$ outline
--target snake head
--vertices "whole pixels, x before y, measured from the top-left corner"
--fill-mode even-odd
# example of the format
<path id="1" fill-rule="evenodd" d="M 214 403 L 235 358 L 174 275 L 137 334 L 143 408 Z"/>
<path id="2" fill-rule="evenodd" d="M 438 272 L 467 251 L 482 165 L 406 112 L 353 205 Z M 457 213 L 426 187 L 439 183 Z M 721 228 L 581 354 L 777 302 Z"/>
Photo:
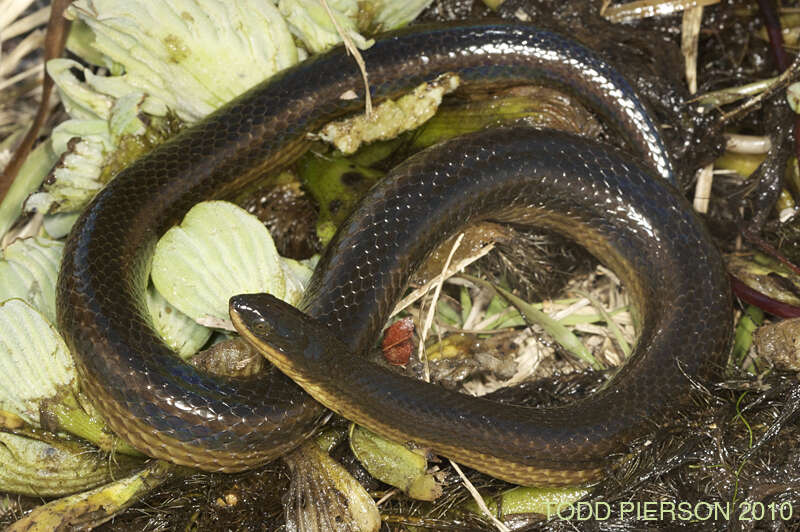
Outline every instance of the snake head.
<path id="1" fill-rule="evenodd" d="M 244 294 L 233 296 L 229 302 L 229 312 L 234 326 L 241 335 L 282 371 L 293 378 L 304 370 L 303 361 L 316 361 L 325 356 L 329 346 L 342 344 L 328 328 L 303 312 L 287 303 L 269 294 Z"/>

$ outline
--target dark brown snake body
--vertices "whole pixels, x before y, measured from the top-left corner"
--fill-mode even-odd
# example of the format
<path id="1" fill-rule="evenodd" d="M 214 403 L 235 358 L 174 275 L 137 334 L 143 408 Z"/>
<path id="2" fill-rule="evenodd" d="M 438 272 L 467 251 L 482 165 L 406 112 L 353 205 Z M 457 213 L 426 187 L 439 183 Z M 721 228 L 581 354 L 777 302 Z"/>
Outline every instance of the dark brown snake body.
<path id="1" fill-rule="evenodd" d="M 704 377 L 725 357 L 730 335 L 730 297 L 721 258 L 683 198 L 654 175 L 671 179 L 670 166 L 656 128 L 626 81 L 590 51 L 555 34 L 522 25 L 470 25 L 453 27 L 412 29 L 385 36 L 364 54 L 374 98 L 394 97 L 447 71 L 458 74 L 466 88 L 545 82 L 568 88 L 594 109 L 644 158 L 641 165 L 612 149 L 568 135 L 515 128 L 479 134 L 418 154 L 375 188 L 325 252 L 302 305 L 315 322 L 261 297 L 254 300 L 283 313 L 271 323 L 248 295 L 234 298 L 233 321 L 285 371 L 330 407 L 394 437 L 433 444 L 434 450 L 515 483 L 557 484 L 589 482 L 598 478 L 606 457 L 687 396 L 689 377 Z M 114 431 L 147 454 L 205 470 L 238 471 L 266 462 L 294 447 L 315 429 L 324 410 L 281 373 L 270 372 L 253 379 L 225 379 L 202 374 L 178 360 L 153 332 L 144 297 L 154 242 L 198 201 L 226 196 L 264 173 L 280 170 L 295 160 L 306 147 L 306 134 L 363 106 L 363 98 L 342 99 L 349 90 L 362 95 L 359 74 L 340 48 L 290 69 L 261 84 L 126 168 L 95 199 L 70 234 L 58 284 L 58 324 L 76 358 L 83 386 Z M 636 300 L 643 319 L 635 354 L 603 391 L 580 403 L 557 409 L 518 409 L 456 395 L 381 371 L 349 353 L 362 354 L 374 341 L 413 270 L 436 243 L 466 220 L 490 219 L 543 225 L 573 237 L 619 273 Z M 265 323 L 303 337 L 297 357 L 279 354 L 290 342 L 278 333 L 274 347 L 263 346 Z"/>

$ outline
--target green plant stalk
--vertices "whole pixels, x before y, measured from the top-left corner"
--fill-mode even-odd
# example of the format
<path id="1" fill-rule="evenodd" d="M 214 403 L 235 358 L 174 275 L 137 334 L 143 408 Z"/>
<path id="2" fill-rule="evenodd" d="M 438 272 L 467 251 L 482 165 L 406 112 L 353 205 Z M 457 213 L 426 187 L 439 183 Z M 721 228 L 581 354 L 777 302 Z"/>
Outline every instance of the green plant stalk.
<path id="1" fill-rule="evenodd" d="M 462 275 L 466 279 L 491 289 L 506 299 L 521 312 L 529 323 L 538 324 L 560 345 L 569 352 L 588 363 L 595 369 L 602 369 L 604 368 L 575 335 L 560 323 L 510 292 L 494 285 L 482 279 L 468 275 Z"/>
<path id="2" fill-rule="evenodd" d="M 615 340 L 623 352 L 626 358 L 630 356 L 631 348 L 625 339 L 623 334 L 620 328 L 612 318 L 611 314 L 606 310 L 599 300 L 587 292 L 578 290 L 577 293 L 589 300 L 593 307 L 597 309 L 610 330 Z"/>
<path id="3" fill-rule="evenodd" d="M 523 120 L 541 127 L 565 126 L 566 124 L 554 121 L 554 116 L 544 103 L 528 96 L 505 95 L 498 98 L 478 100 L 458 105 L 448 105 L 440 107 L 437 113 L 427 122 L 414 131 L 409 150 L 414 152 L 451 138 L 490 127 L 506 124 L 513 124 Z M 570 125 L 569 117 L 562 117 Z M 564 112 L 569 112 L 570 108 L 565 108 Z"/>
<path id="4" fill-rule="evenodd" d="M 110 519 L 115 515 L 122 511 L 178 473 L 187 470 L 163 461 L 153 461 L 137 474 L 90 491 L 62 498 L 38 507 L 25 517 L 10 526 L 6 532 L 45 532 L 81 528 L 91 528 Z"/>
<path id="5" fill-rule="evenodd" d="M 410 450 L 405 446 L 382 437 L 362 427 L 351 423 L 350 434 L 350 445 L 353 452 L 356 457 L 372 476 L 385 483 L 397 487 L 414 499 L 432 501 L 442 494 L 442 488 L 433 476 L 427 472 L 427 461 L 421 453 Z"/>
<path id="6" fill-rule="evenodd" d="M 590 490 L 586 488 L 536 488 L 519 486 L 491 497 L 485 498 L 488 508 L 497 518 L 504 519 L 516 515 L 521 515 L 534 513 L 550 517 L 587 495 Z M 475 502 L 471 500 L 462 506 L 464 510 L 481 515 L 482 513 Z"/>
<path id="7" fill-rule="evenodd" d="M 701 104 L 714 107 L 729 104 L 748 96 L 753 96 L 762 92 L 779 79 L 775 77 L 762 80 L 741 86 L 728 88 L 703 94 L 694 100 Z"/>
<path id="8" fill-rule="evenodd" d="M 611 311 L 606 311 L 607 317 L 599 313 L 595 314 L 580 314 L 574 313 L 557 320 L 562 325 L 566 327 L 573 327 L 577 325 L 600 323 L 628 310 L 625 306 Z M 523 325 L 525 321 L 517 309 L 513 308 L 511 313 L 505 312 L 497 313 L 495 320 L 485 327 L 486 330 L 492 330 L 500 328 L 513 327 Z M 540 303 L 529 304 L 540 311 L 544 306 Z"/>
<path id="9" fill-rule="evenodd" d="M 749 177 L 758 167 L 765 158 L 765 154 L 751 154 L 735 153 L 726 151 L 719 157 L 715 160 L 714 165 L 715 169 L 731 170 L 743 177 Z"/>
<path id="10" fill-rule="evenodd" d="M 321 450 L 328 453 L 332 450 L 348 436 L 348 431 L 343 428 L 328 427 L 319 432 L 315 437 L 315 441 Z"/>
<path id="11" fill-rule="evenodd" d="M 17 176 L 0 205 L 0 239 L 4 236 L 22 212 L 22 207 L 25 199 L 39 187 L 57 159 L 49 139 L 42 143 L 31 152 L 23 164 Z"/>
<path id="12" fill-rule="evenodd" d="M 735 330 L 733 352 L 732 360 L 739 365 L 743 362 L 749 351 L 753 343 L 753 334 L 758 327 L 762 325 L 764 318 L 764 312 L 759 308 L 753 305 L 747 305 L 739 320 Z M 747 369 L 752 372 L 754 368 L 751 364 Z"/>
<path id="13" fill-rule="evenodd" d="M 59 398 L 59 401 L 48 404 L 45 408 L 57 419 L 58 429 L 71 433 L 97 445 L 101 449 L 108 452 L 114 452 L 136 457 L 143 457 L 144 455 L 111 432 L 102 420 L 86 413 L 81 407 L 73 394 L 68 394 Z"/>
<path id="14" fill-rule="evenodd" d="M 437 303 L 437 318 L 440 319 L 447 324 L 453 326 L 459 326 L 461 322 L 461 315 L 455 310 L 456 309 L 441 298 Z"/>

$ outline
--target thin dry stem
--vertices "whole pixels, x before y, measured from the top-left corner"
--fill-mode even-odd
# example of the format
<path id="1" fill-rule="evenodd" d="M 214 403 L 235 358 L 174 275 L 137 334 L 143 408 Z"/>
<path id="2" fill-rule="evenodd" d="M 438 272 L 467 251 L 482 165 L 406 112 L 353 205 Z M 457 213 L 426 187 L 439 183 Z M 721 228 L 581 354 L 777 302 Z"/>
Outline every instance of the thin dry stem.
<path id="1" fill-rule="evenodd" d="M 460 476 L 464 485 L 471 495 L 480 509 L 491 521 L 497 530 L 504 532 L 511 532 L 509 528 L 495 516 L 490 511 L 483 498 L 474 486 L 465 475 L 456 462 L 449 460 L 452 466 Z"/>
<path id="2" fill-rule="evenodd" d="M 44 69 L 44 65 L 40 63 L 30 68 L 4 80 L 0 80 L 0 91 L 5 89 L 29 77 L 35 76 L 43 74 Z"/>
<path id="3" fill-rule="evenodd" d="M 791 65 L 761 92 L 738 107 L 722 115 L 720 119 L 721 123 L 728 123 L 746 113 L 758 105 L 777 91 L 782 89 L 792 82 L 797 78 L 800 71 L 800 55 L 796 56 Z"/>
<path id="4" fill-rule="evenodd" d="M 693 203 L 693 207 L 697 212 L 705 214 L 708 210 L 710 200 L 714 174 L 713 170 L 714 166 L 713 163 L 700 169 L 697 174 L 697 181 L 695 189 L 695 193 Z"/>
<path id="5" fill-rule="evenodd" d="M 424 361 L 424 380 L 430 383 L 430 372 L 427 358 L 424 354 L 424 348 L 425 340 L 430 329 L 435 312 L 437 302 L 439 298 L 442 286 L 449 270 L 452 259 L 464 236 L 464 233 L 460 233 L 456 239 L 442 268 L 442 273 L 436 277 L 435 288 L 425 320 L 420 334 L 419 351 L 418 355 L 420 359 Z M 490 512 L 483 498 L 471 482 L 469 481 L 460 468 L 454 461 L 449 460 L 451 464 L 460 476 L 465 487 L 470 493 L 478 506 L 488 517 L 497 529 L 502 532 L 510 532 L 510 530 Z M 485 246 L 480 252 L 491 246 Z M 426 286 L 430 286 L 429 282 Z"/>
<path id="6" fill-rule="evenodd" d="M 357 64 L 362 76 L 365 90 L 365 110 L 366 118 L 369 119 L 372 114 L 372 105 L 371 96 L 366 69 L 365 63 L 357 47 L 338 22 L 326 0 L 320 0 L 335 27 L 337 32 L 340 36 L 346 49 L 353 57 Z"/>
<path id="7" fill-rule="evenodd" d="M 27 35 L 23 40 L 16 45 L 12 51 L 4 55 L 2 63 L 0 63 L 0 77 L 4 77 L 15 70 L 24 57 L 33 52 L 40 50 L 44 42 L 45 34 L 44 30 L 37 30 Z"/>
<path id="8" fill-rule="evenodd" d="M 6 33 L 3 30 L 13 23 L 30 5 L 34 3 L 34 0 L 5 0 L 0 2 L 0 32 Z"/>
<path id="9" fill-rule="evenodd" d="M 379 499 L 375 502 L 376 507 L 377 506 L 381 506 L 380 505 L 387 501 L 395 495 L 399 493 L 400 493 L 400 489 L 394 488 L 386 493 Z"/>
<path id="10" fill-rule="evenodd" d="M 0 180 L 0 203 L 2 202 L 15 179 L 22 165 L 33 147 L 40 132 L 49 117 L 50 99 L 54 86 L 52 78 L 45 76 L 42 84 L 40 104 L 32 124 L 3 170 Z M 44 41 L 44 62 L 60 56 L 63 52 L 69 31 L 70 23 L 64 17 L 64 11 L 70 4 L 72 0 L 53 0 Z M 0 22 L 0 27 L 7 25 Z"/>
<path id="11" fill-rule="evenodd" d="M 437 276 L 438 280 L 435 285 L 434 293 L 420 334 L 420 338 L 418 355 L 424 364 L 424 378 L 426 382 L 430 382 L 430 371 L 428 361 L 424 349 L 425 340 L 432 324 L 435 311 L 445 277 L 444 275 L 447 271 L 454 254 L 464 237 L 464 233 L 461 233 L 456 239 L 444 264 L 441 275 Z"/>
<path id="12" fill-rule="evenodd" d="M 451 267 L 445 272 L 439 274 L 423 285 L 413 291 L 407 296 L 397 303 L 390 316 L 391 317 L 399 313 L 414 303 L 426 294 L 434 284 L 444 280 L 462 271 L 471 264 L 486 255 L 494 249 L 494 244 L 490 243 L 480 249 L 474 254 L 460 261 Z"/>
<path id="13" fill-rule="evenodd" d="M 683 15 L 682 22 L 681 49 L 684 56 L 685 64 L 685 74 L 690 93 L 694 95 L 697 91 L 697 66 L 699 35 L 702 21 L 703 9 L 702 5 L 686 9 Z"/>
<path id="14" fill-rule="evenodd" d="M 23 34 L 37 27 L 42 26 L 47 23 L 50 12 L 50 7 L 49 6 L 40 9 L 33 13 L 17 20 L 2 30 L 2 39 L 7 40 Z"/>

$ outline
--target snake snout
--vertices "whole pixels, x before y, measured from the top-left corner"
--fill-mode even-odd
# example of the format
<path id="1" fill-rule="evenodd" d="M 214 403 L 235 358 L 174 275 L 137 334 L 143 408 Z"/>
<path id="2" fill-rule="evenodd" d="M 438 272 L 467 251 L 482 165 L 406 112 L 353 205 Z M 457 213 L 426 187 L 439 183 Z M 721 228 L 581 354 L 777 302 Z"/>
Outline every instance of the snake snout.
<path id="1" fill-rule="evenodd" d="M 254 337 L 258 340 L 266 342 L 277 348 L 286 348 L 295 347 L 299 337 L 302 338 L 302 332 L 307 329 L 309 323 L 312 319 L 301 311 L 274 296 L 264 293 L 256 294 L 242 294 L 231 297 L 229 301 L 229 312 L 234 325 L 239 332 L 247 337 Z"/>
<path id="2" fill-rule="evenodd" d="M 257 294 L 242 294 L 231 297 L 229 301 L 229 313 L 236 329 L 242 333 L 242 327 L 260 339 L 266 339 L 273 336 L 286 327 L 279 327 L 280 313 L 284 307 L 278 304 L 287 305 L 274 297 L 264 293 Z"/>

